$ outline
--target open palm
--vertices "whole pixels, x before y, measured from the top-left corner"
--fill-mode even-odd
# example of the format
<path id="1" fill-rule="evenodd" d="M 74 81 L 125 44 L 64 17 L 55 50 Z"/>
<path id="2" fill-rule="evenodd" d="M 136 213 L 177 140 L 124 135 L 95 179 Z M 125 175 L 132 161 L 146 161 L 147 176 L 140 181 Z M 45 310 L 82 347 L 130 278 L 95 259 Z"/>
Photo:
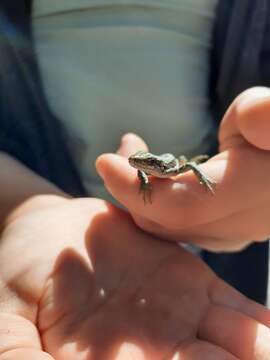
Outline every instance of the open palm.
<path id="1" fill-rule="evenodd" d="M 190 360 L 229 359 L 269 359 L 270 349 L 270 314 L 266 308 L 250 301 L 217 278 L 201 260 L 174 244 L 159 241 L 137 228 L 129 215 L 100 200 L 94 199 L 83 199 L 73 200 L 47 198 L 43 201 L 35 200 L 31 210 L 13 220 L 3 233 L 0 248 L 0 360 L 37 360 L 156 359 Z"/>

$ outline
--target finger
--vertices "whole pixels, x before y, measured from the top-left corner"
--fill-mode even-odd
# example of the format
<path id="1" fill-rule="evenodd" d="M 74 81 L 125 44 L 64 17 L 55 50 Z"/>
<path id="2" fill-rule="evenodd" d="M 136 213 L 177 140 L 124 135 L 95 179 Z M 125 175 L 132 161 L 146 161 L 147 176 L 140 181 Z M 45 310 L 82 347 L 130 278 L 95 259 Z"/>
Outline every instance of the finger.
<path id="1" fill-rule="evenodd" d="M 270 311 L 264 306 L 248 298 L 231 286 L 224 281 L 218 278 L 217 277 L 208 290 L 208 294 L 210 301 L 214 304 L 228 307 L 245 315 L 270 328 Z"/>
<path id="2" fill-rule="evenodd" d="M 198 226 L 191 228 L 180 230 L 176 230 L 170 229 L 161 225 L 156 222 L 147 219 L 142 216 L 136 214 L 132 214 L 135 223 L 142 229 L 163 240 L 176 242 L 184 244 L 191 244 L 199 246 L 203 249 L 211 251 L 221 252 L 228 251 L 238 251 L 247 245 L 246 239 L 240 239 L 236 236 L 233 238 L 226 238 L 224 234 L 221 235 L 218 231 L 211 234 L 211 231 L 207 231 L 211 224 L 206 224 Z M 228 226 L 227 222 L 225 226 Z"/>
<path id="3" fill-rule="evenodd" d="M 146 144 L 140 137 L 135 134 L 131 133 L 128 133 L 123 136 L 121 140 L 120 146 L 117 152 L 120 156 L 128 157 L 136 152 L 140 150 L 147 151 L 148 149 L 147 145 Z"/>
<path id="4" fill-rule="evenodd" d="M 15 360 L 19 359 L 24 360 L 53 360 L 53 358 L 47 354 L 43 352 L 40 339 L 38 332 L 36 328 L 32 322 L 20 316 L 10 314 L 0 313 L 0 360 Z"/>
<path id="5" fill-rule="evenodd" d="M 270 141 L 269 137 L 270 127 L 270 89 L 265 87 L 255 87 L 245 91 L 236 98 L 226 113 L 223 119 L 220 127 L 219 138 L 222 151 L 240 142 L 242 137 L 253 145 L 261 149 L 270 150 Z"/>
<path id="6" fill-rule="evenodd" d="M 131 211 L 140 214 L 144 214 L 147 218 L 162 223 L 164 216 L 164 212 L 171 215 L 170 220 L 175 223 L 176 214 L 178 214 L 175 226 L 181 226 L 181 223 L 187 224 L 188 213 L 186 211 L 189 209 L 194 214 L 193 204 L 203 203 L 203 198 L 205 197 L 211 200 L 212 195 L 205 191 L 191 172 L 184 174 L 178 182 L 171 179 L 163 179 L 151 178 L 153 190 L 152 196 L 153 204 L 146 207 L 141 195 L 139 194 L 140 186 L 139 180 L 137 177 L 137 171 L 130 166 L 127 160 L 119 156 L 111 154 L 105 154 L 98 158 L 96 164 L 97 170 L 103 179 L 106 187 L 113 196 Z"/>
<path id="7" fill-rule="evenodd" d="M 196 226 L 192 228 L 181 230 L 178 233 L 178 238 L 183 239 L 188 242 L 193 242 L 203 247 L 204 247 L 204 242 L 209 238 L 209 242 L 205 244 L 207 249 L 214 251 L 236 251 L 242 249 L 253 242 L 259 242 L 266 241 L 270 234 L 269 211 L 269 204 L 264 204 L 264 206 L 258 207 L 237 213 L 208 224 Z"/>
<path id="8" fill-rule="evenodd" d="M 140 186 L 136 170 L 130 167 L 127 160 L 111 154 L 103 155 L 97 160 L 97 170 L 104 180 L 105 185 L 114 197 L 131 211 L 150 220 L 172 229 L 179 229 L 211 222 L 239 212 L 245 209 L 253 207 L 256 203 L 270 200 L 270 194 L 260 191 L 260 189 L 268 188 L 270 175 L 270 153 L 247 146 L 243 146 L 239 149 L 232 149 L 225 153 L 221 154 L 204 164 L 200 165 L 200 169 L 210 178 L 217 182 L 214 196 L 204 189 L 192 171 L 180 175 L 172 179 L 163 179 L 151 178 L 152 188 L 152 204 L 145 205 L 143 200 L 139 193 Z"/>
<path id="9" fill-rule="evenodd" d="M 175 353 L 171 360 L 214 360 L 218 359 L 219 360 L 237 360 L 237 358 L 233 355 L 221 348 L 217 346 L 204 341 L 196 340 L 194 341 L 179 347 L 179 351 Z"/>
<path id="10" fill-rule="evenodd" d="M 19 349 L 11 350 L 1 355 L 0 356 L 0 360 L 49 360 L 54 360 L 49 354 L 39 350 L 23 348 Z"/>
<path id="11" fill-rule="evenodd" d="M 270 329 L 264 325 L 249 317 L 241 313 L 228 308 L 214 305 L 211 305 L 206 315 L 201 322 L 198 335 L 201 339 L 212 343 L 225 349 L 240 359 L 251 360 L 264 360 L 269 359 L 270 347 Z"/>
<path id="12" fill-rule="evenodd" d="M 160 237 L 178 242 L 191 243 L 196 244 L 205 249 L 213 251 L 238 251 L 255 241 L 259 242 L 264 241 L 270 236 L 269 209 L 269 203 L 257 206 L 253 209 L 249 209 L 206 224 L 199 225 L 185 229 L 173 231 L 143 217 L 136 215 L 134 217 L 135 222 L 142 228 L 147 231 Z"/>

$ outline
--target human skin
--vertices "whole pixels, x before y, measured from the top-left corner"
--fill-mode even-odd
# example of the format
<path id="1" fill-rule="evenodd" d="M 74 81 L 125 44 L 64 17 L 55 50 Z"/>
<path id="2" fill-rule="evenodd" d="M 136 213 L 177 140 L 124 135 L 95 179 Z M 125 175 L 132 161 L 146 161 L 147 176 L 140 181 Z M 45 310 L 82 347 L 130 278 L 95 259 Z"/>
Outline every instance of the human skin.
<path id="1" fill-rule="evenodd" d="M 127 360 L 158 359 L 179 360 L 236 360 L 269 360 L 270 348 L 270 312 L 264 307 L 249 300 L 218 278 L 199 258 L 170 242 L 159 241 L 136 226 L 129 214 L 97 199 L 66 199 L 59 196 L 42 195 L 28 200 L 8 218 L 0 244 L 0 360 Z"/>
<path id="2" fill-rule="evenodd" d="M 217 182 L 214 196 L 200 185 L 194 174 L 190 171 L 170 179 L 152 179 L 152 204 L 145 205 L 141 197 L 138 193 L 139 183 L 136 171 L 128 165 L 127 157 L 138 150 L 147 150 L 147 146 L 140 137 L 130 134 L 126 135 L 122 140 L 118 154 L 104 154 L 97 159 L 97 170 L 104 180 L 105 185 L 114 197 L 127 208 L 140 228 L 166 240 L 179 241 L 196 244 L 206 249 L 216 251 L 225 251 L 240 250 L 254 241 L 263 241 L 270 235 L 270 224 L 269 220 L 270 202 L 270 89 L 261 87 L 249 89 L 237 97 L 226 113 L 221 123 L 218 136 L 221 152 L 200 166 L 204 173 Z"/>

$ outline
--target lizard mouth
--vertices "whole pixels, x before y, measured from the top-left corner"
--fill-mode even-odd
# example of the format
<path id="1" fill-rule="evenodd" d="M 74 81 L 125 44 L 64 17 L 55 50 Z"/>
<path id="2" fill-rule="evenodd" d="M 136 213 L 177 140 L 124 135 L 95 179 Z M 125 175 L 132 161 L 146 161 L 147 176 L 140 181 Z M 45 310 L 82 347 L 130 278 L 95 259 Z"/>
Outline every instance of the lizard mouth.
<path id="1" fill-rule="evenodd" d="M 148 169 L 149 167 L 149 165 L 144 163 L 144 162 L 140 160 L 141 161 L 137 161 L 139 160 L 133 157 L 130 157 L 128 160 L 130 165 L 134 168 L 140 170 L 142 170 L 143 171 Z"/>
<path id="2" fill-rule="evenodd" d="M 138 161 L 137 163 L 136 159 L 130 157 L 128 160 L 129 164 L 136 169 L 143 167 L 142 164 L 138 164 Z"/>
<path id="3" fill-rule="evenodd" d="M 146 164 L 140 161 L 141 162 L 137 162 L 136 159 L 129 159 L 129 162 L 132 167 L 138 170 L 143 171 L 148 174 L 152 174 L 154 170 L 154 168 L 150 166 L 148 165 L 150 164 Z"/>
<path id="4" fill-rule="evenodd" d="M 130 165 L 135 168 L 137 168 L 137 162 L 135 158 L 131 157 L 128 159 Z"/>

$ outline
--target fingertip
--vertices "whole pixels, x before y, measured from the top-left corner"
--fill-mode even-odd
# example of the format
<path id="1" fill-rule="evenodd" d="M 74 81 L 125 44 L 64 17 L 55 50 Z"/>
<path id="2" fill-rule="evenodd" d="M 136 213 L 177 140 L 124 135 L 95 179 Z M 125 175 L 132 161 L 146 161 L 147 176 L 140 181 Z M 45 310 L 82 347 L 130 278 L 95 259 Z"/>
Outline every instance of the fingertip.
<path id="1" fill-rule="evenodd" d="M 117 154 L 107 153 L 109 154 L 103 154 L 98 157 L 96 161 L 96 169 L 98 173 L 103 179 L 103 180 L 109 184 L 118 182 L 121 183 L 127 180 L 130 174 L 134 175 L 135 170 L 129 164 L 127 159 Z"/>
<path id="2" fill-rule="evenodd" d="M 127 133 L 123 135 L 121 140 L 124 141 L 143 141 L 141 137 L 134 133 L 130 132 Z"/>
<path id="3" fill-rule="evenodd" d="M 116 162 L 118 162 L 118 158 L 120 158 L 120 156 L 116 154 L 108 153 L 106 153 L 101 155 L 96 159 L 95 166 L 98 173 L 103 179 L 105 178 L 108 171 L 110 170 L 111 166 L 112 165 Z"/>
<path id="4" fill-rule="evenodd" d="M 97 158 L 95 163 L 96 167 L 98 167 L 102 166 L 108 162 L 115 157 L 118 157 L 119 155 L 111 153 L 104 153 L 100 155 Z"/>
<path id="5" fill-rule="evenodd" d="M 117 151 L 118 154 L 124 156 L 124 157 L 128 157 L 134 153 L 139 150 L 142 150 L 147 151 L 148 148 L 146 144 L 141 137 L 133 133 L 126 133 L 121 139 L 120 146 L 118 150 Z"/>
<path id="6" fill-rule="evenodd" d="M 268 88 L 260 87 L 251 89 L 247 92 L 245 96 L 240 97 L 239 102 L 237 106 L 237 116 L 236 121 L 239 128 L 240 132 L 245 139 L 250 143 L 260 149 L 266 150 L 270 150 L 270 141 L 269 137 L 270 127 L 270 89 Z"/>
<path id="7" fill-rule="evenodd" d="M 129 165 L 128 160 L 121 156 L 113 154 L 103 154 L 97 159 L 96 164 L 98 174 L 100 175 L 108 192 L 120 203 L 126 207 L 136 203 L 138 193 L 137 182 L 138 182 L 137 175 L 137 171 Z"/>

